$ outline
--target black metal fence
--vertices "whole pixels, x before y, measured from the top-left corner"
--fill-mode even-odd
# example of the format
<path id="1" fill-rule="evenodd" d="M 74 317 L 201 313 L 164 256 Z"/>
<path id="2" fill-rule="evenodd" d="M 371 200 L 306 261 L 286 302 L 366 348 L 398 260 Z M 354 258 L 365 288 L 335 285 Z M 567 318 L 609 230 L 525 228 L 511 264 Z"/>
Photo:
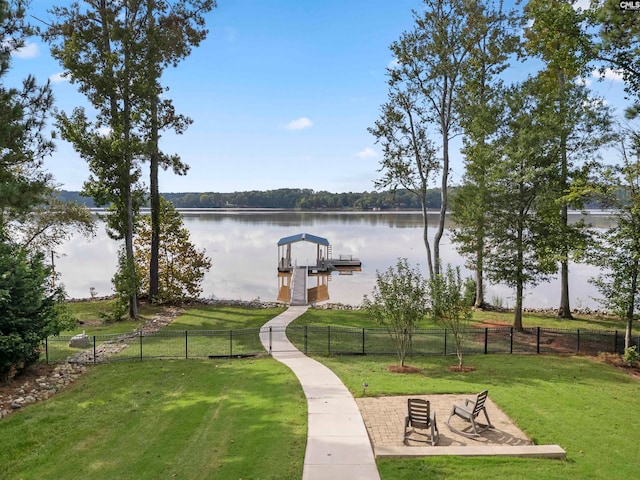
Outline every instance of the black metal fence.
<path id="1" fill-rule="evenodd" d="M 274 335 L 286 334 L 291 343 L 304 354 L 329 355 L 388 355 L 397 353 L 388 330 L 377 328 L 357 328 L 333 326 L 290 326 L 285 328 L 259 328 L 206 331 L 191 330 L 183 331 L 166 330 L 153 333 L 138 333 L 87 336 L 79 347 L 69 347 L 72 336 L 56 336 L 47 338 L 41 359 L 47 362 L 72 361 L 82 363 L 160 358 L 229 358 L 258 355 L 278 351 L 273 341 Z M 499 328 L 469 328 L 463 331 L 464 341 L 463 350 L 465 354 L 542 354 L 547 353 L 596 355 L 601 352 L 624 353 L 624 332 L 569 329 L 528 328 L 521 332 L 509 327 Z M 446 355 L 455 354 L 455 341 L 452 331 L 444 329 L 424 329 L 415 331 L 409 355 Z M 640 336 L 632 338 L 640 350 Z"/>
<path id="2" fill-rule="evenodd" d="M 575 329 L 566 329 L 528 328 L 520 332 L 511 327 L 501 328 L 468 328 L 463 331 L 463 351 L 467 354 L 482 354 L 505 353 L 513 354 L 574 353 L 596 355 L 601 352 L 624 353 L 624 332 Z M 321 327 L 309 326 L 287 327 L 287 336 L 303 353 L 324 355 L 343 354 L 395 354 L 395 348 L 388 331 L 384 329 L 355 328 L 331 326 Z M 445 329 L 425 329 L 415 331 L 412 338 L 411 355 L 444 355 L 455 354 L 455 339 L 452 331 Z M 640 347 L 640 336 L 633 339 L 633 343 Z"/>

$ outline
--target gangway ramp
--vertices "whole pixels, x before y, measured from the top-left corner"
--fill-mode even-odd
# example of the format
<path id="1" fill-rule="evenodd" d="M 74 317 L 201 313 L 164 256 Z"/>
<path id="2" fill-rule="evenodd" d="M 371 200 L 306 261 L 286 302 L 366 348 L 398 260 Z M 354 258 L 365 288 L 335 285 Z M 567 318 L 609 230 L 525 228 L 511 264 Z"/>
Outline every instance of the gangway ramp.
<path id="1" fill-rule="evenodd" d="M 293 271 L 291 287 L 291 300 L 290 305 L 295 306 L 308 305 L 308 300 L 307 296 L 308 292 L 307 287 L 307 266 L 296 266 Z"/>

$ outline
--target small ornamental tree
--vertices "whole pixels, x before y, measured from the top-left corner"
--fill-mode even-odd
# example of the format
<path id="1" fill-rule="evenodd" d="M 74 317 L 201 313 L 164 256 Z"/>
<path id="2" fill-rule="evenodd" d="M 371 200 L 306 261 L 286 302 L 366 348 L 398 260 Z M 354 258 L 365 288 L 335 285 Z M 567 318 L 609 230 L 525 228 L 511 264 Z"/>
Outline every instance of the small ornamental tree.
<path id="1" fill-rule="evenodd" d="M 428 283 L 422 276 L 417 268 L 413 269 L 408 265 L 408 260 L 404 259 L 398 259 L 397 265 L 383 272 L 376 272 L 376 283 L 370 297 L 364 296 L 363 307 L 378 324 L 386 326 L 393 341 L 402 367 L 404 367 L 407 354 L 411 350 L 412 338 L 418 322 L 426 316 L 428 311 Z"/>
<path id="2" fill-rule="evenodd" d="M 464 331 L 471 319 L 472 313 L 472 299 L 466 298 L 464 290 L 465 286 L 461 278 L 459 266 L 455 270 L 451 265 L 447 265 L 446 271 L 435 276 L 429 281 L 429 294 L 431 301 L 431 308 L 430 315 L 432 320 L 442 325 L 452 333 L 455 343 L 459 367 L 463 366 Z"/>
<path id="3" fill-rule="evenodd" d="M 38 360 L 43 341 L 50 335 L 56 335 L 65 329 L 72 328 L 75 321 L 64 306 L 64 292 L 51 286 L 51 268 L 43 263 L 43 254 L 29 254 L 27 250 L 7 240 L 0 235 L 0 380 L 6 381 Z"/>
<path id="4" fill-rule="evenodd" d="M 210 258 L 206 256 L 204 250 L 197 250 L 195 246 L 190 240 L 190 233 L 184 226 L 180 215 L 172 204 L 161 197 L 160 208 L 159 278 L 159 293 L 153 301 L 160 304 L 165 303 L 179 303 L 187 299 L 197 298 L 202 292 L 201 284 L 205 273 L 211 268 L 212 263 Z M 140 284 L 140 291 L 143 295 L 149 292 L 149 277 L 143 274 L 148 269 L 151 253 L 150 247 L 152 231 L 151 219 L 148 215 L 141 218 L 136 231 L 135 242 L 135 251 L 136 267 Z"/>

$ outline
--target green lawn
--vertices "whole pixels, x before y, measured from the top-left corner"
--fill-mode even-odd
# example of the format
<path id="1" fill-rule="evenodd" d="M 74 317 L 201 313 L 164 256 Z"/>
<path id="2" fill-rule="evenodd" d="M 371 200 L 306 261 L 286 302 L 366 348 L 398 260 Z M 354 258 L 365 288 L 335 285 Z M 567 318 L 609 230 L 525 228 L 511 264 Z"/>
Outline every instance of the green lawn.
<path id="1" fill-rule="evenodd" d="M 61 335 L 75 335 L 84 332 L 88 335 L 103 335 L 116 334 L 128 332 L 135 330 L 142 323 L 152 317 L 161 310 L 161 307 L 151 306 L 143 303 L 140 308 L 140 318 L 136 320 L 106 321 L 102 320 L 102 314 L 110 312 L 113 308 L 114 300 L 110 299 L 108 300 L 88 300 L 68 303 L 69 308 L 79 323 L 75 329 L 67 331 L 61 332 Z"/>
<path id="2" fill-rule="evenodd" d="M 624 339 L 624 323 L 593 317 L 586 317 L 573 320 L 559 319 L 556 315 L 524 314 L 525 332 L 510 332 L 507 321 L 509 314 L 494 312 L 474 312 L 478 319 L 469 325 L 476 331 L 466 336 L 465 353 L 528 353 L 596 354 L 600 351 L 613 351 L 614 345 L 621 349 Z M 363 311 L 311 309 L 290 324 L 286 331 L 290 341 L 305 353 L 322 355 L 339 353 L 358 354 L 391 354 L 396 351 L 386 328 L 377 324 Z M 450 331 L 425 319 L 419 323 L 412 341 L 413 350 L 422 354 L 435 355 L 454 352 L 454 339 Z M 535 327 L 541 327 L 541 331 L 537 331 Z M 613 334 L 617 327 L 618 335 Z"/>
<path id="3" fill-rule="evenodd" d="M 145 357 L 192 358 L 199 357 L 252 354 L 263 351 L 257 329 L 272 318 L 283 312 L 285 307 L 265 309 L 245 307 L 202 306 L 195 308 L 190 308 L 162 330 L 162 334 L 144 338 L 141 353 L 138 339 L 127 340 L 132 345 L 115 356 L 120 359 Z M 84 349 L 68 347 L 68 336 L 84 332 L 91 337 L 96 336 L 96 344 L 115 341 L 120 334 L 131 332 L 137 328 L 146 320 L 161 311 L 161 307 L 143 305 L 140 310 L 141 318 L 137 321 L 103 322 L 100 316 L 101 312 L 108 310 L 112 300 L 102 300 L 69 303 L 75 316 L 86 323 L 72 332 L 63 332 L 63 336 L 50 338 L 48 342 L 48 357 L 50 361 L 62 361 Z M 229 332 L 232 328 L 234 332 L 230 339 Z M 219 331 L 205 333 L 196 331 Z M 92 337 L 90 348 L 94 347 Z"/>
<path id="4" fill-rule="evenodd" d="M 76 384 L 47 401 L 32 405 L 0 422 L 0 477 L 10 479 L 172 479 L 287 479 L 301 478 L 306 436 L 307 412 L 302 389 L 290 370 L 272 358 L 220 361 L 153 361 L 106 364 L 92 367 Z"/>
<path id="5" fill-rule="evenodd" d="M 567 461 L 503 458 L 466 458 L 444 457 L 424 459 L 386 459 L 377 461 L 383 480 L 427 478 L 447 478 L 466 479 L 487 478 L 568 479 L 587 478 L 591 479 L 634 478 L 640 468 L 640 436 L 634 422 L 640 417 L 640 381 L 610 366 L 583 357 L 476 355 L 467 357 L 466 363 L 477 368 L 474 372 L 462 374 L 449 372 L 446 367 L 454 363 L 454 359 L 439 357 L 416 357 L 407 362 L 422 369 L 421 374 L 392 374 L 386 368 L 395 361 L 395 357 L 316 357 L 340 377 L 355 396 L 362 396 L 362 382 L 368 382 L 367 396 L 451 393 L 472 394 L 487 388 L 492 399 L 538 444 L 560 444 L 567 452 Z"/>
<path id="6" fill-rule="evenodd" d="M 166 329 L 171 330 L 222 330 L 252 328 L 259 328 L 271 319 L 283 312 L 286 308 L 267 308 L 265 309 L 257 308 L 212 306 L 203 306 L 195 308 L 190 308 L 185 313 L 174 320 Z"/>
<path id="7" fill-rule="evenodd" d="M 525 312 L 523 316 L 523 324 L 525 328 L 538 326 L 546 328 L 569 329 L 616 330 L 625 331 L 625 322 L 614 318 L 595 315 L 589 316 L 577 316 L 572 320 L 563 319 L 553 315 L 538 313 Z M 291 325 L 296 326 L 312 325 L 317 326 L 340 326 L 360 328 L 380 328 L 364 311 L 352 310 L 309 309 L 305 314 L 294 321 Z M 498 324 L 508 326 L 513 325 L 513 312 L 475 311 L 470 326 L 481 327 Z M 418 323 L 418 328 L 438 328 L 435 324 L 427 319 Z"/>
<path id="8" fill-rule="evenodd" d="M 0 422 L 0 464 L 4 465 L 6 478 L 143 478 L 233 479 L 244 478 L 300 478 L 306 438 L 306 404 L 301 388 L 291 371 L 269 358 L 227 361 L 197 360 L 126 362 L 95 366 L 77 384 L 46 402 L 33 405 Z M 452 357 L 422 356 L 410 358 L 408 363 L 421 368 L 421 374 L 391 374 L 386 367 L 396 362 L 396 356 L 351 356 L 315 357 L 337 373 L 356 397 L 362 394 L 362 382 L 368 382 L 367 396 L 450 393 L 475 393 L 488 387 L 490 396 L 537 444 L 560 444 L 567 452 L 567 461 L 534 459 L 441 457 L 426 459 L 387 459 L 377 461 L 383 480 L 427 478 L 588 479 L 635 478 L 640 468 L 640 436 L 634 423 L 640 416 L 640 382 L 613 367 L 582 357 L 531 355 L 467 355 L 464 362 L 477 370 L 464 374 L 449 372 L 446 367 L 456 362 Z M 190 309 L 167 329 L 177 334 L 188 329 L 189 342 L 196 330 L 256 328 L 282 311 L 213 307 Z M 312 309 L 294 323 L 298 325 L 372 327 L 364 312 Z M 572 328 L 568 322 L 545 316 L 540 322 L 560 322 L 554 328 Z M 580 328 L 600 329 L 597 319 L 583 319 Z M 536 316 L 525 316 L 525 326 L 533 326 Z M 184 342 L 184 337 L 175 336 L 177 344 Z"/>

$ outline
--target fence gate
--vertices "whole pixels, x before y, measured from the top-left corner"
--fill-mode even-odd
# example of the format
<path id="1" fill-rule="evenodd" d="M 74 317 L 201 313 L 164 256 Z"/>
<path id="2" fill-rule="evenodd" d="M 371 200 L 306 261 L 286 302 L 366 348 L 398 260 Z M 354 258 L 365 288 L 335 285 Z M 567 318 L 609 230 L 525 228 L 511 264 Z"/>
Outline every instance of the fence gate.
<path id="1" fill-rule="evenodd" d="M 260 335 L 261 341 L 264 347 L 269 353 L 292 352 L 298 351 L 298 349 L 291 343 L 287 337 L 287 326 L 271 326 L 269 327 L 262 327 L 260 330 Z"/>

